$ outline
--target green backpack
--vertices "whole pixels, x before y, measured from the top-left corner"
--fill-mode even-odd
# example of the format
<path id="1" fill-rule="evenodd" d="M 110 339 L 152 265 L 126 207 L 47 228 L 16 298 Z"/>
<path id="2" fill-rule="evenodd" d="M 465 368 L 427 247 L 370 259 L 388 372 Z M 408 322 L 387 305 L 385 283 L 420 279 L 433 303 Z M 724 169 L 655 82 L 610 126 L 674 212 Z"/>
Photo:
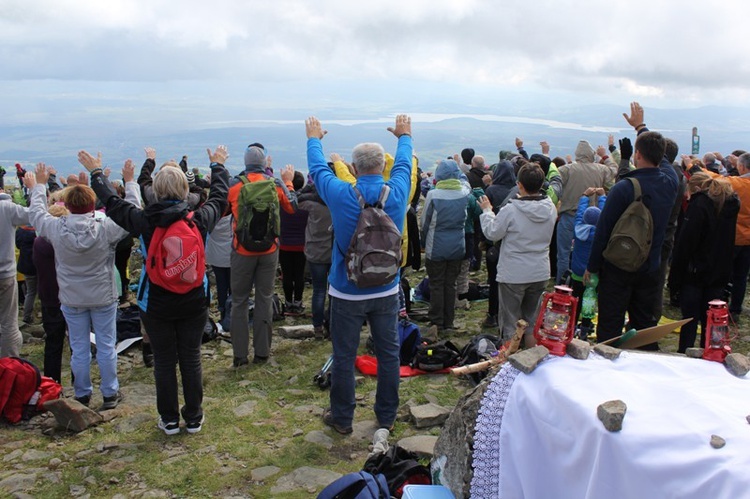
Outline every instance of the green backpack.
<path id="1" fill-rule="evenodd" d="M 274 178 L 264 176 L 264 180 L 254 181 L 248 180 L 244 174 L 239 177 L 243 184 L 241 188 L 238 200 L 238 216 L 236 222 L 235 233 L 237 244 L 243 247 L 246 251 L 257 252 L 269 251 L 274 244 L 280 232 L 279 201 Z"/>
<path id="2" fill-rule="evenodd" d="M 602 256 L 609 262 L 620 269 L 629 272 L 636 272 L 647 260 L 651 249 L 653 234 L 653 222 L 651 213 L 642 201 L 642 193 L 638 180 L 630 177 L 626 179 L 632 181 L 634 192 L 634 198 L 615 224 L 606 247 Z"/>

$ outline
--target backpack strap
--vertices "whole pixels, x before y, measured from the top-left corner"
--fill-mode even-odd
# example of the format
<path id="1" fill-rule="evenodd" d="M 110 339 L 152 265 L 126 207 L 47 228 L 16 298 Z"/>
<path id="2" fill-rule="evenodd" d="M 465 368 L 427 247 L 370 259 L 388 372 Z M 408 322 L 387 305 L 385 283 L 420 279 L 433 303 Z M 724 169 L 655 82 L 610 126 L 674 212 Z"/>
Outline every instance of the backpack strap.
<path id="1" fill-rule="evenodd" d="M 633 186 L 634 192 L 634 201 L 640 201 L 642 197 L 642 194 L 639 182 L 636 178 L 628 177 L 628 180 L 630 180 Z"/>
<path id="2" fill-rule="evenodd" d="M 360 205 L 360 210 L 363 210 L 368 205 L 359 191 L 356 186 L 352 186 L 353 189 L 358 199 L 359 207 Z"/>
<path id="3" fill-rule="evenodd" d="M 390 186 L 387 184 L 383 184 L 377 203 L 377 207 L 381 209 L 383 209 L 386 202 L 389 196 L 390 190 Z"/>

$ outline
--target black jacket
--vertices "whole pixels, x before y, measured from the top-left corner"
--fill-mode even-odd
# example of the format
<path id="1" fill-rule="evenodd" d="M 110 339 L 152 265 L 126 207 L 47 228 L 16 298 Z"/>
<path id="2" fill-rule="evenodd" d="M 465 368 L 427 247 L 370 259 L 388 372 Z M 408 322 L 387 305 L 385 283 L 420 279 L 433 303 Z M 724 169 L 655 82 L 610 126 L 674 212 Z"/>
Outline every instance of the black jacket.
<path id="1" fill-rule="evenodd" d="M 140 236 L 142 240 L 142 252 L 146 254 L 155 228 L 168 226 L 187 215 L 191 208 L 186 201 L 161 201 L 148 205 L 146 209 L 142 210 L 125 201 L 118 196 L 107 179 L 98 172 L 91 177 L 92 188 L 106 207 L 108 217 L 135 236 Z M 179 318 L 203 311 L 207 306 L 208 293 L 204 286 L 200 286 L 183 295 L 173 293 L 151 283 L 143 270 L 138 295 L 138 303 L 141 310 L 167 320 Z M 226 209 L 228 203 L 227 199 L 229 175 L 223 165 L 213 164 L 211 188 L 206 203 L 194 211 L 193 218 L 205 241 L 206 233 L 211 232 Z"/>
<path id="2" fill-rule="evenodd" d="M 740 201 L 735 194 L 725 202 L 721 212 L 717 214 L 715 204 L 706 194 L 699 192 L 691 196 L 681 229 L 674 248 L 670 278 L 670 287 L 676 290 L 684 284 L 690 284 L 702 287 L 726 287 L 731 275 L 737 216 L 740 208 Z"/>

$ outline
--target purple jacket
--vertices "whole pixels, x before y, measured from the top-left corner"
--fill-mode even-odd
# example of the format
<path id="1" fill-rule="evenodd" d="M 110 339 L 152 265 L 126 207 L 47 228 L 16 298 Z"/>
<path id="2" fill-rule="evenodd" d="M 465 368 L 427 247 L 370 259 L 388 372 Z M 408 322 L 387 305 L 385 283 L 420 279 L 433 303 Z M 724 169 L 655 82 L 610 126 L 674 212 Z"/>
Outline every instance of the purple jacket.
<path id="1" fill-rule="evenodd" d="M 299 210 L 293 214 L 289 214 L 281 209 L 280 218 L 281 233 L 279 239 L 281 249 L 289 251 L 303 251 L 305 242 L 305 229 L 307 224 L 308 212 Z"/>

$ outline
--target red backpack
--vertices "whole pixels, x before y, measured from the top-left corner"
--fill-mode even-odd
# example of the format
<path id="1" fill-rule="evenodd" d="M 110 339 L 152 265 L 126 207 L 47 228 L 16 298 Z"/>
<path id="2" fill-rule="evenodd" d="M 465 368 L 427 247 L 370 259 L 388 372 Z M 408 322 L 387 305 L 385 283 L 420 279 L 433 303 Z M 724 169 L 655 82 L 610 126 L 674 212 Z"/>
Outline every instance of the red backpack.
<path id="1" fill-rule="evenodd" d="M 14 357 L 0 358 L 0 414 L 6 418 L 9 422 L 15 424 L 21 420 L 25 409 L 41 384 L 42 377 L 37 367 L 26 360 Z"/>
<path id="2" fill-rule="evenodd" d="M 203 239 L 193 219 L 193 212 L 189 212 L 186 217 L 173 223 L 168 227 L 157 227 L 154 231 L 148 250 L 146 269 L 148 277 L 151 282 L 173 293 L 184 294 L 203 284 L 205 273 L 205 248 Z"/>

